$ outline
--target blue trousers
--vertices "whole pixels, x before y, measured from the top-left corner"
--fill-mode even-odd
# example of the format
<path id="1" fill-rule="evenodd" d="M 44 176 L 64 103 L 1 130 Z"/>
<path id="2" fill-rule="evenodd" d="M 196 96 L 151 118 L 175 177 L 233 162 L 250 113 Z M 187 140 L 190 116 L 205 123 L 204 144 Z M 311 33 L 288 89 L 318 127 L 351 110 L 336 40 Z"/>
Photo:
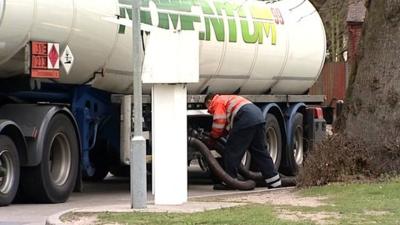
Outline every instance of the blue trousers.
<path id="1" fill-rule="evenodd" d="M 244 155 L 247 149 L 250 151 L 252 163 L 253 161 L 264 177 L 266 179 L 276 176 L 278 174 L 272 159 L 269 153 L 266 148 L 266 141 L 265 124 L 264 123 L 241 129 L 233 129 L 229 134 L 223 156 L 225 171 L 231 176 L 237 178 L 238 168 Z"/>

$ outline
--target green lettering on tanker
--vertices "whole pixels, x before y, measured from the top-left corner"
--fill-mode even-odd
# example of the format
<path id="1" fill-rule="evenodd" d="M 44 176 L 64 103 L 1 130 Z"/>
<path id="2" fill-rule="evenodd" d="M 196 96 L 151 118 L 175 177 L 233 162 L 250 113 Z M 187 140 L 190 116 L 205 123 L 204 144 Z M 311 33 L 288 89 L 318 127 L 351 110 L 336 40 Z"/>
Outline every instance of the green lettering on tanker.
<path id="1" fill-rule="evenodd" d="M 142 23 L 146 23 L 145 24 L 151 25 L 151 16 L 150 12 L 146 11 L 140 11 L 140 16 Z"/>
<path id="2" fill-rule="evenodd" d="M 158 9 L 172 10 L 182 12 L 191 12 L 191 5 L 192 7 L 191 1 L 172 0 L 153 0 Z"/>
<path id="3" fill-rule="evenodd" d="M 173 29 L 177 29 L 178 22 L 179 18 L 179 15 L 175 14 L 161 13 L 158 14 L 159 18 L 159 25 L 157 25 L 161 28 L 168 29 L 170 29 L 169 24 L 172 23 L 172 27 Z"/>
<path id="4" fill-rule="evenodd" d="M 225 2 L 215 2 L 215 7 L 220 11 L 224 10 L 227 16 L 227 17 L 231 17 L 228 19 L 229 37 L 229 42 L 237 42 L 237 28 L 235 19 L 233 18 L 235 14 L 234 14 L 240 6 L 234 3 L 229 4 L 225 4 Z"/>
<path id="5" fill-rule="evenodd" d="M 216 0 L 212 1 L 208 0 L 142 0 L 141 11 L 140 15 L 142 24 L 146 24 L 152 26 L 157 26 L 164 29 L 199 30 L 199 40 L 211 41 L 212 34 L 218 42 L 228 41 L 234 43 L 238 41 L 238 31 L 241 30 L 241 36 L 244 42 L 250 44 L 264 44 L 267 38 L 273 46 L 277 44 L 277 32 L 275 20 L 270 8 L 266 5 L 261 4 L 257 7 L 248 7 L 224 0 Z M 131 8 L 131 0 L 119 0 L 120 6 L 120 18 L 132 19 Z M 124 25 L 120 25 L 119 30 L 119 34 L 123 34 L 127 31 Z M 152 18 L 152 14 L 158 17 L 158 21 L 155 21 L 157 18 Z M 154 5 L 150 8 L 150 1 Z M 269 0 L 273 2 L 280 0 Z"/>
<path id="6" fill-rule="evenodd" d="M 186 15 L 182 15 L 180 16 L 181 20 L 181 29 L 184 30 L 195 30 L 194 25 L 195 22 L 200 22 L 200 17 L 196 16 Z"/>
<path id="7" fill-rule="evenodd" d="M 257 42 L 259 39 L 260 34 L 259 33 L 259 28 L 258 26 L 254 26 L 253 32 L 250 32 L 249 23 L 248 21 L 244 20 L 241 21 L 242 32 L 242 36 L 243 40 L 245 43 L 249 43 L 253 44 Z"/>
<path id="8" fill-rule="evenodd" d="M 126 14 L 124 13 L 126 13 L 126 9 L 125 9 L 121 7 L 120 10 L 120 17 L 122 18 L 126 18 Z M 120 24 L 118 33 L 123 34 L 125 33 L 125 29 L 126 27 L 121 25 Z"/>
<path id="9" fill-rule="evenodd" d="M 219 41 L 223 42 L 225 39 L 225 30 L 223 18 L 218 18 L 207 17 L 207 15 L 211 15 L 209 16 L 215 15 L 220 16 L 222 15 L 222 11 L 216 7 L 215 7 L 214 11 L 211 5 L 209 5 L 207 1 L 201 1 L 201 7 L 204 14 L 206 14 L 205 18 L 206 32 L 206 40 L 208 41 L 210 40 L 211 28 L 212 26 L 217 41 Z"/>

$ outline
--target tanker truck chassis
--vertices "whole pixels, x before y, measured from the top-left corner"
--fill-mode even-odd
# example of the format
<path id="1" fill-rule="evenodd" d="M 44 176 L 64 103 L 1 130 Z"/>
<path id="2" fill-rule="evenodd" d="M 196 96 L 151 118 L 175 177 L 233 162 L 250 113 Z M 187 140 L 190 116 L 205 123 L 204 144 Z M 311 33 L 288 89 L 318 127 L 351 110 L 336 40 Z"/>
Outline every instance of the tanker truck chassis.
<path id="1" fill-rule="evenodd" d="M 40 90 L 30 90 L 32 85 L 29 80 L 25 78 L 26 90 L 20 89 L 24 82 L 18 79 L 19 90 L 1 94 L 0 115 L 0 144 L 2 151 L 0 155 L 1 162 L 0 166 L 1 204 L 6 205 L 12 201 L 17 191 L 20 196 L 34 202 L 46 202 L 57 203 L 66 201 L 73 190 L 81 190 L 82 178 L 94 181 L 100 181 L 110 172 L 116 175 L 128 175 L 127 162 L 121 160 L 122 149 L 120 145 L 121 141 L 120 127 L 122 95 L 113 95 L 107 92 L 95 89 L 89 86 L 41 83 Z M 266 124 L 267 144 L 272 157 L 277 167 L 285 175 L 296 175 L 299 167 L 302 163 L 306 152 L 313 144 L 317 137 L 323 136 L 326 124 L 321 114 L 319 105 L 323 102 L 324 96 L 296 95 L 243 95 L 260 107 L 266 118 Z M 194 129 L 207 131 L 211 129 L 212 118 L 203 107 L 204 95 L 188 95 L 188 122 L 189 130 Z M 143 117 L 144 130 L 151 132 L 151 96 L 143 95 L 143 102 L 144 112 Z M 188 165 L 193 159 L 201 160 L 198 152 L 194 149 L 188 148 Z M 10 84 L 16 82 L 9 79 L 1 82 L 2 90 L 8 89 Z M 148 139 L 148 154 L 151 154 L 151 143 Z M 251 164 L 251 158 L 246 163 Z"/>

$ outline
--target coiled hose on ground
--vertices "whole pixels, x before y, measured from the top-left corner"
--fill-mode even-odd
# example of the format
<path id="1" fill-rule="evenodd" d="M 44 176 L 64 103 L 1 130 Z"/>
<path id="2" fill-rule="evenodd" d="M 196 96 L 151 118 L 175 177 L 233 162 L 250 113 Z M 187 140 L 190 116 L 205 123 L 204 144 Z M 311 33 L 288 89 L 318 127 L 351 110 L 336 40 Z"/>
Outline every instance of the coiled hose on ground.
<path id="1" fill-rule="evenodd" d="M 248 169 L 242 164 L 241 163 L 238 169 L 239 174 L 243 176 L 244 178 L 249 179 L 255 181 L 258 186 L 266 186 L 265 179 L 261 173 L 262 172 L 255 172 L 251 171 Z M 282 183 L 282 187 L 285 187 L 296 186 L 297 182 L 295 177 L 290 177 L 280 174 Z M 210 148 L 203 143 L 208 143 L 210 138 L 206 135 L 197 135 L 198 137 L 198 141 L 202 142 L 202 144 L 206 147 L 208 152 L 222 170 L 224 170 L 222 168 L 212 155 L 209 149 Z M 211 147 L 216 150 L 220 155 L 223 155 L 224 149 L 224 145 L 226 141 L 227 140 L 220 139 L 222 140 L 217 141 L 214 146 Z M 219 177 L 216 173 L 215 175 L 219 178 Z M 206 159 L 208 161 L 207 156 Z M 205 156 L 203 153 L 202 154 Z"/>
<path id="2" fill-rule="evenodd" d="M 255 172 L 251 171 L 246 168 L 241 164 L 238 170 L 239 174 L 248 179 L 250 179 L 256 181 L 257 185 L 264 186 L 268 185 L 265 182 L 264 178 L 261 173 L 262 172 Z M 295 186 L 297 185 L 297 182 L 295 177 L 290 177 L 280 174 L 282 185 L 282 187 L 286 187 Z"/>
<path id="3" fill-rule="evenodd" d="M 251 190 L 255 188 L 256 184 L 253 180 L 240 181 L 240 180 L 232 178 L 230 175 L 229 176 L 214 157 L 208 147 L 200 140 L 196 138 L 192 137 L 189 140 L 189 146 L 191 146 L 198 150 L 204 157 L 213 173 L 216 177 L 231 187 L 235 188 L 239 190 Z"/>

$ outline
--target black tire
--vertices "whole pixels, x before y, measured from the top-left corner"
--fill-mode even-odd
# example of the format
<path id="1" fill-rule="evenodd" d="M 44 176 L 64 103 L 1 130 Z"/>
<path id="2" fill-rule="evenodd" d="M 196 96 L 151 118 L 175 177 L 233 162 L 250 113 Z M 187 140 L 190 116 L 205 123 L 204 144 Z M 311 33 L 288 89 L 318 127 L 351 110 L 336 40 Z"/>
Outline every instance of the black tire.
<path id="1" fill-rule="evenodd" d="M 22 175 L 22 191 L 25 197 L 26 197 L 34 202 L 45 203 L 61 203 L 66 201 L 69 197 L 74 188 L 78 174 L 79 162 L 79 147 L 76 132 L 70 119 L 65 114 L 56 114 L 51 120 L 45 133 L 42 158 L 41 162 L 38 166 L 30 168 L 24 168 Z"/>
<path id="2" fill-rule="evenodd" d="M 265 132 L 266 130 L 266 139 L 267 151 L 268 149 L 270 155 L 274 162 L 276 168 L 279 169 L 280 163 L 281 163 L 282 151 L 282 136 L 280 126 L 278 121 L 276 117 L 272 114 L 268 113 L 266 117 Z"/>
<path id="3" fill-rule="evenodd" d="M 299 169 L 303 163 L 304 157 L 305 146 L 304 143 L 304 133 L 303 118 L 303 114 L 299 113 L 296 113 L 293 120 L 292 129 L 291 135 L 292 139 L 290 146 L 288 147 L 286 155 L 287 159 L 287 168 L 285 168 L 284 173 L 288 175 L 292 175 L 294 176 L 298 174 Z"/>
<path id="4" fill-rule="evenodd" d="M 16 195 L 18 189 L 20 174 L 20 167 L 19 158 L 18 154 L 17 149 L 13 141 L 9 137 L 4 135 L 0 135 L 0 206 L 5 206 L 10 204 L 14 199 Z"/>

